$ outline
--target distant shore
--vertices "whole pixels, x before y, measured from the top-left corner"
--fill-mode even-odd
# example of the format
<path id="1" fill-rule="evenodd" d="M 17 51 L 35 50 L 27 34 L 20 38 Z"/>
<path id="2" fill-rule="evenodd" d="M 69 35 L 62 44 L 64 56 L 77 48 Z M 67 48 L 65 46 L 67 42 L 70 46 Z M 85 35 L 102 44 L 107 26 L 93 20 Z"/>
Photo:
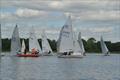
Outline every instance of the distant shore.
<path id="1" fill-rule="evenodd" d="M 97 54 L 101 53 L 101 50 L 100 41 L 96 41 L 95 38 L 90 38 L 87 40 L 82 39 L 84 46 L 86 52 L 90 54 L 95 53 L 99 53 Z M 111 53 L 115 53 L 120 54 L 120 48 L 119 50 L 120 46 L 120 42 L 117 42 L 113 43 L 110 41 L 105 41 L 106 44 L 108 48 Z M 2 51 L 5 52 L 10 52 L 11 46 L 11 39 L 5 38 L 6 39 L 2 39 Z M 51 47 L 54 52 L 57 52 L 57 41 L 55 40 L 48 39 L 48 43 L 49 42 Z M 21 39 L 21 44 L 23 39 L 25 40 L 26 47 L 28 51 L 29 49 L 29 39 L 27 39 L 21 38 L 20 41 Z M 38 40 L 40 46 L 41 48 L 41 41 L 43 40 L 39 39 Z"/>

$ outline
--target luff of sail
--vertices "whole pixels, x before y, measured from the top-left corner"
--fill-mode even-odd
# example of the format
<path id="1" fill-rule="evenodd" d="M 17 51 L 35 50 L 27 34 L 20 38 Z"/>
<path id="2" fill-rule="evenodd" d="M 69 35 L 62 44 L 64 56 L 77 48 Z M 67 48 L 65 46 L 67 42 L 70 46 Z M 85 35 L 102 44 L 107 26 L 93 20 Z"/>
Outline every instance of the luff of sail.
<path id="1" fill-rule="evenodd" d="M 42 36 L 42 52 L 45 53 L 43 52 L 47 52 L 51 51 L 52 53 L 52 50 L 47 39 L 46 35 L 44 30 L 43 29 Z"/>
<path id="2" fill-rule="evenodd" d="M 41 52 L 41 48 L 40 47 L 37 39 L 35 35 L 34 28 L 32 27 L 30 31 L 29 44 L 29 51 L 32 52 L 30 51 L 34 48 L 38 50 L 40 52 Z"/>
<path id="3" fill-rule="evenodd" d="M 11 43 L 11 54 L 16 55 L 16 53 L 20 51 L 21 49 L 21 45 L 20 40 L 19 33 L 17 25 L 16 24 L 16 28 L 15 26 L 12 36 Z"/>
<path id="4" fill-rule="evenodd" d="M 101 49 L 103 54 L 105 55 L 109 55 L 109 51 L 104 41 L 103 42 L 103 37 L 101 35 L 101 42 L 100 40 L 101 45 Z"/>
<path id="5" fill-rule="evenodd" d="M 84 56 L 85 55 L 85 51 L 83 43 L 81 36 L 81 32 L 79 32 L 78 36 L 78 40 L 81 50 L 81 52 Z"/>

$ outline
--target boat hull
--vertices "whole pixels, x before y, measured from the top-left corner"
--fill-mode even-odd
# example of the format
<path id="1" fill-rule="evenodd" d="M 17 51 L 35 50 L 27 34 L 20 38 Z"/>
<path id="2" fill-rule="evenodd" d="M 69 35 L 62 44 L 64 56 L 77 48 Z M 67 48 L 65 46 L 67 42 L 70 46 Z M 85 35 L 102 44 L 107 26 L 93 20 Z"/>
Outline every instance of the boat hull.
<path id="1" fill-rule="evenodd" d="M 104 53 L 104 56 L 110 56 L 110 52 L 106 52 L 108 53 Z"/>
<path id="2" fill-rule="evenodd" d="M 83 58 L 83 56 L 81 55 L 59 55 L 58 58 Z"/>
<path id="3" fill-rule="evenodd" d="M 105 54 L 104 56 L 111 56 L 109 54 Z"/>
<path id="4" fill-rule="evenodd" d="M 41 55 L 35 54 L 17 54 L 18 57 L 39 57 Z"/>
<path id="5" fill-rule="evenodd" d="M 54 56 L 51 54 L 44 54 L 41 56 Z"/>
<path id="6" fill-rule="evenodd" d="M 53 56 L 53 54 L 48 52 L 44 52 L 43 51 L 42 56 Z"/>

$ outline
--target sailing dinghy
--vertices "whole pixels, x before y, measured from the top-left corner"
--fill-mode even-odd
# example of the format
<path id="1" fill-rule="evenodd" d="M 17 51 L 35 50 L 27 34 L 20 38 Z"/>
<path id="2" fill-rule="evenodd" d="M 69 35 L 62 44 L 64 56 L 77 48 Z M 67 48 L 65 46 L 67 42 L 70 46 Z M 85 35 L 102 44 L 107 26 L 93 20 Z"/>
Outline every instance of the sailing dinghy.
<path id="1" fill-rule="evenodd" d="M 110 53 L 104 41 L 102 35 L 101 37 L 101 41 L 100 41 L 102 53 L 105 55 L 103 56 L 109 56 Z"/>
<path id="2" fill-rule="evenodd" d="M 83 42 L 81 36 L 81 32 L 79 32 L 78 36 L 78 40 L 81 50 L 82 54 L 85 56 L 86 56 L 84 47 Z"/>
<path id="3" fill-rule="evenodd" d="M 25 51 L 23 52 L 26 52 L 23 54 L 18 54 L 19 57 L 39 57 L 40 55 L 41 49 L 39 45 L 38 41 L 35 35 L 35 33 L 33 27 L 32 27 L 30 32 L 29 43 L 29 52 L 26 53 L 27 52 Z M 27 49 L 23 49 L 25 50 Z"/>
<path id="4" fill-rule="evenodd" d="M 20 39 L 19 35 L 19 31 L 17 26 L 16 24 L 16 28 L 15 26 L 12 36 L 11 43 L 11 55 L 16 55 L 19 51 L 20 53 L 21 47 Z"/>
<path id="5" fill-rule="evenodd" d="M 45 31 L 43 29 L 42 36 L 42 55 L 45 56 L 52 56 L 53 54 L 53 52 L 47 39 L 47 37 Z"/>
<path id="6" fill-rule="evenodd" d="M 59 54 L 58 57 L 61 58 L 82 58 L 83 56 L 81 52 L 81 49 L 78 42 L 76 37 L 74 33 L 72 27 L 72 23 L 71 18 L 69 15 L 68 19 L 65 24 L 62 28 L 60 32 L 60 35 L 58 41 L 58 50 Z"/>

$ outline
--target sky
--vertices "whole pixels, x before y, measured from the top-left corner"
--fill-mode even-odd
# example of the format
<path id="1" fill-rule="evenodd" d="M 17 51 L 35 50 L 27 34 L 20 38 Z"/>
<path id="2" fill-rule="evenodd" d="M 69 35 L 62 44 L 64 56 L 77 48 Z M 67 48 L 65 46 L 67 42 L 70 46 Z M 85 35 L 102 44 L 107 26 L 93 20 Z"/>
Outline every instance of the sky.
<path id="1" fill-rule="evenodd" d="M 19 29 L 20 37 L 24 38 L 28 38 L 29 36 L 29 31 L 31 27 L 34 27 L 37 38 L 41 38 L 42 29 L 43 30 L 45 30 L 48 38 L 53 39 L 58 39 L 60 30 L 65 23 L 69 14 L 72 18 L 72 25 L 77 36 L 80 31 L 82 34 L 82 38 L 87 40 L 88 38 L 93 37 L 97 40 L 100 40 L 100 36 L 102 35 L 105 41 L 120 42 L 120 0 L 0 0 L 0 22 L 2 29 L 2 38 L 11 38 L 13 30 L 16 24 L 18 25 Z"/>

